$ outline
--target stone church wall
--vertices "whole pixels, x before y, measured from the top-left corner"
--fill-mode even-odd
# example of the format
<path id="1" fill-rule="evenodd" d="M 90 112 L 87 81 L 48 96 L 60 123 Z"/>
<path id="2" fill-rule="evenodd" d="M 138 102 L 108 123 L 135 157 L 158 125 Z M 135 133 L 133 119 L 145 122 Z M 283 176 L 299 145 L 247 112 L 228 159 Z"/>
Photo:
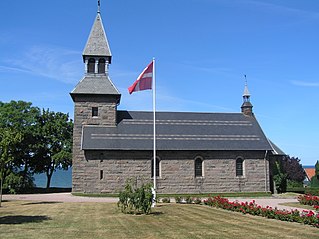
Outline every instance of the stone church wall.
<path id="1" fill-rule="evenodd" d="M 182 151 L 178 152 L 168 151 L 162 151 L 157 153 L 160 159 L 160 177 L 157 177 L 157 189 L 158 193 L 198 193 L 221 192 L 269 192 L 269 162 L 265 160 L 263 151 L 206 151 L 202 152 L 192 151 Z M 73 192 L 96 193 L 115 193 L 122 189 L 126 179 L 133 177 L 138 177 L 138 182 L 153 182 L 151 175 L 151 165 L 152 151 L 86 151 L 82 156 L 78 157 L 73 167 Z M 203 177 L 195 177 L 194 169 L 195 165 L 194 161 L 197 156 L 203 157 Z M 236 158 L 239 156 L 244 158 L 244 177 L 236 177 Z"/>

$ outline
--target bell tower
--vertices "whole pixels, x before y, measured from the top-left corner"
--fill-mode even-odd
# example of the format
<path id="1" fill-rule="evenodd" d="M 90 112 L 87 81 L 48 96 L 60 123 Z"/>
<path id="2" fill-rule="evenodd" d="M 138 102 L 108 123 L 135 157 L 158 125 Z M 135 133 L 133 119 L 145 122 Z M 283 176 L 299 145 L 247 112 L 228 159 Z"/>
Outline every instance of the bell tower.
<path id="1" fill-rule="evenodd" d="M 87 182 L 83 179 L 88 177 L 83 169 L 86 161 L 84 151 L 81 144 L 82 140 L 82 130 L 84 126 L 95 126 L 93 125 L 112 127 L 116 127 L 117 113 L 117 107 L 120 102 L 121 95 L 111 80 L 108 70 L 112 60 L 112 56 L 108 41 L 105 32 L 100 11 L 100 1 L 98 1 L 98 7 L 97 14 L 82 55 L 84 64 L 84 75 L 74 89 L 70 94 L 74 103 L 74 118 L 73 141 L 73 167 L 72 176 L 73 180 L 72 187 L 72 192 L 81 192 Z"/>

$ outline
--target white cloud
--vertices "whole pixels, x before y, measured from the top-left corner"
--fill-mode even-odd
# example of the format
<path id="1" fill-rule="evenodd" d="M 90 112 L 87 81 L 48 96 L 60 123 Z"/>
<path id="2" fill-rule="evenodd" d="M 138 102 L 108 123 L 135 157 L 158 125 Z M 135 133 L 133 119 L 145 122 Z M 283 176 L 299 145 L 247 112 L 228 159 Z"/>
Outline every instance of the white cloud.
<path id="1" fill-rule="evenodd" d="M 62 82 L 75 84 L 74 83 L 78 82 L 82 75 L 83 70 L 80 59 L 81 59 L 81 53 L 79 52 L 53 46 L 33 46 L 18 56 L 13 59 L 6 59 L 5 64 L 0 66 L 0 71 L 5 71 L 22 73 L 26 73 L 38 76 L 54 79 Z"/>
<path id="2" fill-rule="evenodd" d="M 297 86 L 310 87 L 319 87 L 319 82 L 314 82 L 298 81 L 291 81 L 292 84 Z"/>
<path id="3" fill-rule="evenodd" d="M 245 0 L 243 1 L 249 4 L 252 4 L 256 6 L 262 7 L 262 9 L 269 10 L 275 12 L 284 13 L 293 15 L 297 15 L 301 17 L 308 18 L 313 18 L 318 19 L 319 17 L 319 13 L 317 12 L 311 11 L 295 8 L 290 7 L 278 4 L 266 2 L 261 0 Z"/>

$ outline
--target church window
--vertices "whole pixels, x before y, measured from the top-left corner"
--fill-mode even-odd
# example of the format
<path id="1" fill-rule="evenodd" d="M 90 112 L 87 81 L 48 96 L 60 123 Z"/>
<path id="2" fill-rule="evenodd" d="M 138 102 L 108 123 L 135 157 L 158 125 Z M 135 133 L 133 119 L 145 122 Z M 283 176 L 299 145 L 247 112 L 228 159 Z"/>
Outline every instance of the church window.
<path id="1" fill-rule="evenodd" d="M 101 74 L 105 73 L 105 58 L 104 60 L 103 58 L 99 60 L 98 67 L 98 73 Z"/>
<path id="2" fill-rule="evenodd" d="M 92 107 L 92 117 L 98 117 L 98 107 Z"/>
<path id="3" fill-rule="evenodd" d="M 160 161 L 161 161 L 159 157 L 156 157 L 156 177 L 160 177 Z M 154 161 L 152 158 L 151 171 L 151 177 L 154 177 Z"/>
<path id="4" fill-rule="evenodd" d="M 104 179 L 103 178 L 103 170 L 100 170 L 100 180 Z"/>
<path id="5" fill-rule="evenodd" d="M 236 160 L 236 176 L 244 176 L 244 159 L 240 157 L 239 156 Z"/>
<path id="6" fill-rule="evenodd" d="M 201 157 L 197 157 L 196 159 L 195 157 L 195 177 L 203 177 L 203 159 Z"/>
<path id="7" fill-rule="evenodd" d="M 88 73 L 95 73 L 95 59 L 94 58 L 90 58 L 88 62 Z"/>

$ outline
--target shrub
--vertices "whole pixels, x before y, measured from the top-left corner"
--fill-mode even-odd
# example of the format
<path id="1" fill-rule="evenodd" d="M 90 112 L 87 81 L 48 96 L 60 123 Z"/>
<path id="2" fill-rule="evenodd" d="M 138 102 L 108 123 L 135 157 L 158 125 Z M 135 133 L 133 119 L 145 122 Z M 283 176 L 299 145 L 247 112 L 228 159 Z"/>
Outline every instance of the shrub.
<path id="1" fill-rule="evenodd" d="M 186 203 L 187 204 L 192 204 L 193 200 L 192 200 L 191 196 L 187 196 L 184 200 Z"/>
<path id="2" fill-rule="evenodd" d="M 304 195 L 302 195 L 298 196 L 298 200 L 300 203 L 301 204 L 313 206 L 319 206 L 319 197 L 317 196 L 315 196 L 308 194 Z"/>
<path id="3" fill-rule="evenodd" d="M 128 179 L 126 183 L 124 190 L 119 193 L 119 200 L 117 205 L 121 210 L 124 213 L 132 214 L 130 213 L 139 214 L 148 214 L 151 212 L 151 208 L 153 197 L 152 192 L 152 188 L 151 184 L 146 184 L 142 183 L 141 187 L 137 187 L 137 180 L 132 179 Z"/>
<path id="4" fill-rule="evenodd" d="M 305 194 L 311 194 L 309 195 L 319 196 L 319 188 L 317 187 L 309 187 L 305 188 Z"/>
<path id="5" fill-rule="evenodd" d="M 182 197 L 178 196 L 175 196 L 175 202 L 177 203 L 181 203 L 182 201 Z"/>
<path id="6" fill-rule="evenodd" d="M 201 198 L 194 198 L 193 201 L 194 204 L 201 204 L 202 202 Z"/>
<path id="7" fill-rule="evenodd" d="M 162 202 L 165 203 L 170 203 L 170 198 L 162 198 Z"/>

